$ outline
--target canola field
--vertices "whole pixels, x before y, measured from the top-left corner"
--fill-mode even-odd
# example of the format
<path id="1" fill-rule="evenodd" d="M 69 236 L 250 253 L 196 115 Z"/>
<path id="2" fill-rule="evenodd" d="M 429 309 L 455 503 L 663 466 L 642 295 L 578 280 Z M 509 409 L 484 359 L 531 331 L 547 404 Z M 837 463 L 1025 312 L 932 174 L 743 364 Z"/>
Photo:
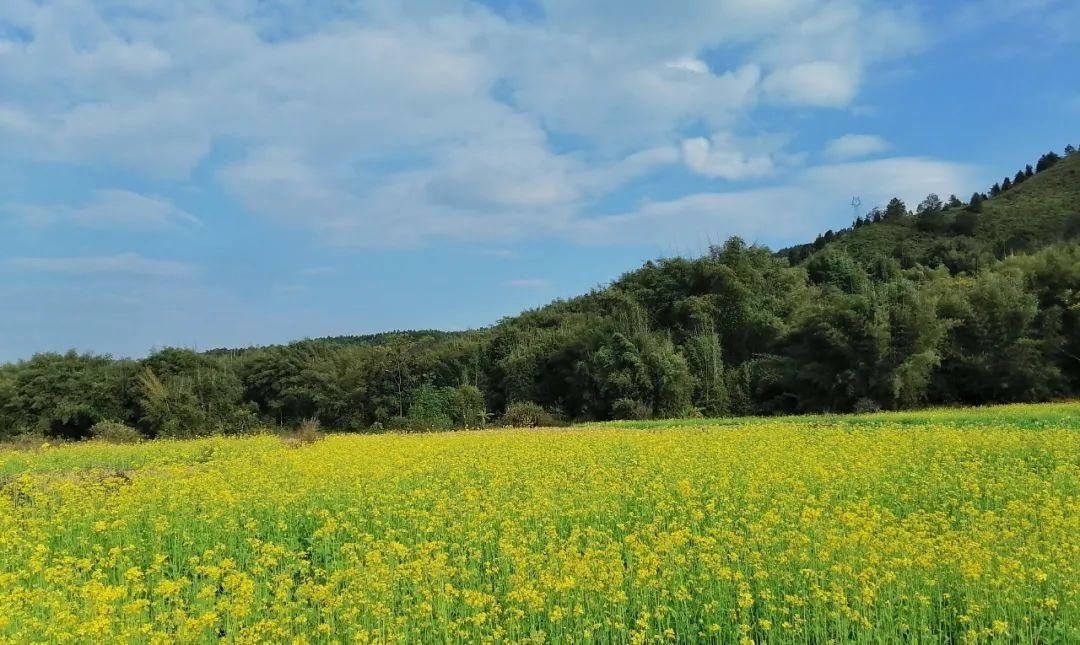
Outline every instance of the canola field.
<path id="1" fill-rule="evenodd" d="M 554 430 L 494 430 L 412 435 L 335 435 L 313 445 L 289 446 L 273 435 L 120 446 L 89 444 L 0 452 L 0 642 L 242 642 L 558 642 L 573 643 L 1080 642 L 1080 403 L 861 416 L 601 424 Z"/>

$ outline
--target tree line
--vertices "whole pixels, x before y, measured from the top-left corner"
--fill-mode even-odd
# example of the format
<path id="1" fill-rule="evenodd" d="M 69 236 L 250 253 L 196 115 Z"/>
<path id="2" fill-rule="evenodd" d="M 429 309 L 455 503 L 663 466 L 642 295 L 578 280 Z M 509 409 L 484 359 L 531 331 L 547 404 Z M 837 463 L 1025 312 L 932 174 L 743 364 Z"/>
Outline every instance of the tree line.
<path id="1" fill-rule="evenodd" d="M 1045 400 L 1080 395 L 1080 225 L 1080 162 L 1071 147 L 1020 180 L 968 202 L 929 196 L 911 213 L 900 199 L 811 244 L 777 252 L 733 238 L 700 257 L 653 260 L 603 289 L 523 313 L 484 329 L 461 333 L 409 332 L 303 341 L 283 346 L 202 352 L 167 347 L 139 361 L 75 352 L 42 354 L 0 368 L 0 436 L 35 434 L 72 439 L 90 436 L 99 422 L 125 423 L 149 438 L 249 433 L 265 426 L 290 426 L 315 418 L 328 428 L 357 431 L 474 427 L 500 422 L 527 425 L 564 421 L 898 409 L 926 405 Z M 1002 218 L 1012 223 L 1006 239 L 1025 233 L 1026 248 L 1002 246 Z M 1024 199 L 993 207 L 1020 183 L 1026 184 Z M 1056 203 L 1051 229 L 1042 207 Z M 1038 220 L 1038 236 L 1022 224 Z"/>

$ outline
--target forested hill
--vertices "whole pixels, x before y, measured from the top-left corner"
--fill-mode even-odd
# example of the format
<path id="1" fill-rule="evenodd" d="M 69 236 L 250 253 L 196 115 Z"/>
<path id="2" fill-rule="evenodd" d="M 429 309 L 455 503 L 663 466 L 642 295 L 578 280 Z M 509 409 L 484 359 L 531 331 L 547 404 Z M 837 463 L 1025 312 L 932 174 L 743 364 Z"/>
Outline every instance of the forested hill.
<path id="1" fill-rule="evenodd" d="M 1063 159 L 1054 153 L 1047 153 L 1033 166 L 1029 165 L 991 187 L 987 193 L 976 193 L 964 203 L 953 195 L 935 205 L 933 199 L 918 206 L 913 217 L 902 203 L 895 200 L 883 209 L 872 211 L 846 230 L 825 232 L 813 243 L 781 251 L 793 264 L 805 260 L 808 255 L 826 246 L 837 246 L 857 260 L 866 263 L 886 254 L 909 264 L 917 262 L 933 266 L 943 263 L 953 271 L 976 269 L 966 261 L 991 261 L 1012 253 L 1028 252 L 1080 235 L 1080 158 L 1072 154 Z"/>
<path id="2" fill-rule="evenodd" d="M 0 368 L 0 435 L 35 433 L 74 438 L 87 436 L 101 420 L 129 424 L 150 437 L 244 432 L 260 426 L 319 419 L 325 426 L 348 430 L 476 426 L 502 416 L 508 422 L 859 410 L 940 404 L 1027 401 L 1080 396 L 1080 157 L 1070 145 L 1061 155 L 1050 153 L 968 200 L 930 195 L 912 210 L 898 199 L 857 219 L 849 229 L 827 232 L 812 243 L 775 252 L 732 239 L 700 258 L 651 261 L 601 290 L 529 311 L 485 329 L 459 333 L 413 332 L 302 341 L 292 345 L 206 352 L 167 348 L 139 361 L 80 354 L 44 354 Z"/>

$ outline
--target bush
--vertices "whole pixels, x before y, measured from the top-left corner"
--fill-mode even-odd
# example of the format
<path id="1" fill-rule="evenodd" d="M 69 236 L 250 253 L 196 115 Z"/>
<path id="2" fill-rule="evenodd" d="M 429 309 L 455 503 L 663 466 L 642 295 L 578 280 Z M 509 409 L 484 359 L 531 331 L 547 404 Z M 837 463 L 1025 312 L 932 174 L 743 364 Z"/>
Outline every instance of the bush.
<path id="1" fill-rule="evenodd" d="M 0 448 L 14 450 L 37 450 L 46 445 L 51 445 L 56 442 L 55 438 L 51 438 L 40 432 L 31 430 L 6 437 L 0 442 Z"/>
<path id="2" fill-rule="evenodd" d="M 391 416 L 386 423 L 386 429 L 395 432 L 408 432 L 419 431 L 423 429 L 422 427 L 417 425 L 414 420 L 404 416 Z"/>
<path id="3" fill-rule="evenodd" d="M 536 427 L 556 425 L 555 417 L 538 404 L 533 402 L 525 401 L 510 403 L 503 417 L 503 424 L 514 427 Z"/>
<path id="4" fill-rule="evenodd" d="M 265 426 L 260 422 L 256 410 L 249 405 L 234 408 L 221 413 L 218 433 L 226 435 L 239 436 L 258 434 L 264 430 Z"/>
<path id="5" fill-rule="evenodd" d="M 302 444 L 309 444 L 324 440 L 324 435 L 321 431 L 321 423 L 316 419 L 306 419 L 299 424 L 296 433 L 296 439 Z"/>
<path id="6" fill-rule="evenodd" d="M 879 412 L 882 408 L 880 404 L 874 400 L 869 398 L 864 397 L 859 399 L 854 403 L 853 410 L 856 414 L 872 413 Z"/>
<path id="7" fill-rule="evenodd" d="M 643 420 L 651 418 L 651 409 L 644 403 L 635 399 L 623 398 L 615 401 L 612 405 L 612 415 L 614 419 L 625 420 Z"/>
<path id="8" fill-rule="evenodd" d="M 440 429 L 445 430 L 453 427 L 454 422 L 448 411 L 449 404 L 446 390 L 453 392 L 452 388 L 439 388 L 429 385 L 425 385 L 413 390 L 410 395 L 411 402 L 407 414 L 411 427 L 436 430 Z"/>
<path id="9" fill-rule="evenodd" d="M 472 428 L 482 427 L 486 424 L 488 416 L 485 407 L 484 393 L 477 387 L 470 385 L 462 385 L 454 388 L 444 388 L 446 407 L 455 427 Z"/>
<path id="10" fill-rule="evenodd" d="M 142 441 L 143 435 L 136 429 L 122 423 L 105 420 L 97 423 L 92 426 L 90 430 L 90 436 L 94 439 L 116 444 L 135 443 Z"/>
<path id="11" fill-rule="evenodd" d="M 295 432 L 289 435 L 282 437 L 282 441 L 289 447 L 298 448 L 302 446 L 313 444 L 323 440 L 325 436 L 321 429 L 321 423 L 316 419 L 305 419 L 298 424 Z"/>

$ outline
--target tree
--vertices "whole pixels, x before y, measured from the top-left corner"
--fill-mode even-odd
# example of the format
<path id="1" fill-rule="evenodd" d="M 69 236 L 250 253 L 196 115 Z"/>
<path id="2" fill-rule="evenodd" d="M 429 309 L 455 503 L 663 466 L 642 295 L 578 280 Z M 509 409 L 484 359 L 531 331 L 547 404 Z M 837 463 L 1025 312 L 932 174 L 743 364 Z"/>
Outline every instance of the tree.
<path id="1" fill-rule="evenodd" d="M 1025 174 L 1022 170 L 1017 172 L 1013 180 L 1013 185 L 1017 185 L 1023 182 L 1026 178 Z"/>
<path id="2" fill-rule="evenodd" d="M 263 415 L 274 423 L 285 425 L 296 424 L 305 419 L 317 417 L 317 411 L 312 392 L 305 382 L 303 375 L 315 358 L 316 350 L 313 346 L 298 343 L 287 346 L 270 348 L 254 353 L 241 359 L 239 370 L 246 400 L 252 402 Z"/>
<path id="3" fill-rule="evenodd" d="M 1006 192 L 1012 188 L 1012 181 L 1007 177 L 1001 182 L 1001 192 Z"/>
<path id="4" fill-rule="evenodd" d="M 668 417 L 686 415 L 692 408 L 693 379 L 684 357 L 676 351 L 669 338 L 641 331 L 630 338 L 616 331 L 589 360 L 588 370 L 597 399 L 596 404 L 605 410 L 604 416 L 610 418 L 614 404 L 620 400 L 636 401 L 646 406 L 652 417 Z"/>
<path id="5" fill-rule="evenodd" d="M 895 221 L 900 219 L 907 215 L 907 207 L 901 199 L 894 197 L 888 203 L 884 212 L 883 219 L 887 221 Z"/>
<path id="6" fill-rule="evenodd" d="M 1073 144 L 1069 144 L 1065 146 L 1064 151 L 1065 156 L 1070 156 L 1076 153 L 1076 148 Z"/>
<path id="7" fill-rule="evenodd" d="M 944 315 L 956 321 L 945 355 L 945 368 L 939 372 L 936 390 L 953 393 L 959 401 L 975 404 L 990 401 L 1028 401 L 1042 399 L 1051 395 L 1060 388 L 1061 371 L 1048 356 L 1049 347 L 1037 334 L 1038 299 L 1024 284 L 1023 274 L 1014 270 L 998 270 L 981 272 L 974 280 L 956 283 L 946 301 Z"/>
<path id="8" fill-rule="evenodd" d="M 964 205 L 960 200 L 955 194 L 951 194 L 947 203 L 947 207 L 951 209 L 960 208 Z"/>
<path id="9" fill-rule="evenodd" d="M 455 387 L 447 387 L 445 392 L 447 411 L 455 427 L 466 428 L 477 428 L 487 424 L 488 414 L 485 405 L 485 398 L 483 393 L 477 386 L 466 384 Z"/>
<path id="10" fill-rule="evenodd" d="M 1045 171 L 1057 163 L 1061 158 L 1059 155 L 1052 151 L 1041 156 L 1036 165 L 1035 172 L 1038 173 Z"/>
<path id="11" fill-rule="evenodd" d="M 689 369 L 695 378 L 695 389 L 693 401 L 699 410 L 707 416 L 722 416 L 730 411 L 729 397 L 726 386 L 722 347 L 718 336 L 712 326 L 711 320 L 701 319 L 695 333 L 686 342 L 684 350 Z"/>
<path id="12" fill-rule="evenodd" d="M 446 388 L 439 388 L 427 384 L 412 390 L 409 394 L 410 403 L 407 415 L 413 429 L 418 430 L 449 429 L 453 427 L 453 421 L 449 412 L 450 402 L 449 404 Z"/>
<path id="13" fill-rule="evenodd" d="M 785 341 L 782 357 L 776 363 L 779 387 L 771 391 L 774 409 L 794 411 L 817 410 L 851 410 L 859 400 L 869 399 L 891 407 L 904 407 L 929 398 L 932 377 L 941 359 L 941 349 L 949 323 L 937 314 L 937 298 L 931 294 L 922 294 L 915 283 L 901 279 L 882 284 L 858 294 L 844 294 L 838 291 L 826 292 L 800 313 Z"/>
<path id="14" fill-rule="evenodd" d="M 933 213 L 939 212 L 943 207 L 943 203 L 937 194 L 931 193 L 917 206 L 916 214 Z"/>
<path id="15" fill-rule="evenodd" d="M 984 198 L 980 193 L 976 192 L 977 193 L 973 193 L 968 205 L 967 210 L 973 213 L 982 213 L 982 205 Z"/>
<path id="16" fill-rule="evenodd" d="M 978 214 L 981 210 L 981 199 L 978 203 L 972 202 L 974 209 L 970 207 L 960 211 L 954 217 L 952 224 L 953 231 L 958 235 L 970 236 L 975 234 L 979 220 Z"/>
<path id="17" fill-rule="evenodd" d="M 990 190 L 990 196 L 995 197 L 999 195 L 1002 191 L 1001 184 L 995 183 Z"/>
<path id="18" fill-rule="evenodd" d="M 811 257 L 806 266 L 808 276 L 811 282 L 820 285 L 829 285 L 848 293 L 855 293 L 865 286 L 867 279 L 865 272 L 846 252 L 841 249 L 832 247 L 820 252 Z"/>
<path id="19" fill-rule="evenodd" d="M 920 230 L 931 231 L 935 231 L 943 227 L 944 223 L 943 205 L 937 194 L 929 194 L 918 206 L 916 212 L 916 223 Z"/>
<path id="20" fill-rule="evenodd" d="M 1029 178 L 1033 176 L 1034 172 L 1032 166 L 1029 164 L 1025 166 L 1024 172 L 1025 178 Z"/>
<path id="21" fill-rule="evenodd" d="M 125 422 L 131 420 L 127 383 L 136 365 L 129 361 L 112 361 L 110 357 L 79 353 L 71 351 L 64 354 L 48 353 L 36 355 L 28 361 L 20 363 L 7 378 L 6 391 L 11 398 L 3 405 L 7 416 L 22 420 L 29 428 L 50 436 L 68 439 L 81 439 L 89 435 L 90 428 L 99 421 L 110 420 Z"/>

